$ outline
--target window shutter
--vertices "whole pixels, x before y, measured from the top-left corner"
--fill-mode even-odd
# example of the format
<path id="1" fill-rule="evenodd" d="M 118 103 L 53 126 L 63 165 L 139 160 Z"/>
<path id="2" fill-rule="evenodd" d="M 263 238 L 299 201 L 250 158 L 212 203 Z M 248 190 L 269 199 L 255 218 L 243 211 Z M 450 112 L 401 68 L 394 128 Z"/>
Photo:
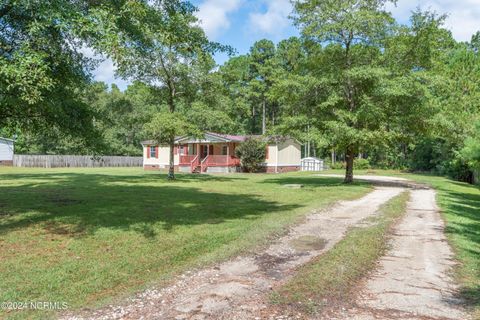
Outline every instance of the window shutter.
<path id="1" fill-rule="evenodd" d="M 159 152 L 159 148 L 157 145 L 155 148 L 155 158 L 158 158 Z"/>
<path id="2" fill-rule="evenodd" d="M 174 155 L 177 155 L 178 153 L 178 147 L 176 146 L 174 146 Z"/>
<path id="3" fill-rule="evenodd" d="M 266 146 L 265 159 L 268 159 L 269 157 L 269 149 L 268 145 Z"/>
<path id="4" fill-rule="evenodd" d="M 147 152 L 147 158 L 150 158 L 150 145 L 148 145 L 146 146 Z"/>

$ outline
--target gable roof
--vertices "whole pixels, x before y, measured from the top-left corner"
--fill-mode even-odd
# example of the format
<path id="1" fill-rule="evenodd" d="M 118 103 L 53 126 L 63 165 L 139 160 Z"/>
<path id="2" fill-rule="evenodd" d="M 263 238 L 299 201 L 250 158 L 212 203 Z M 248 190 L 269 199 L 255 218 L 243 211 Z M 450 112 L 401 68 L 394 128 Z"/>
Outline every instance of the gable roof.
<path id="1" fill-rule="evenodd" d="M 215 137 L 219 137 L 224 139 L 230 142 L 241 142 L 245 141 L 248 136 L 244 135 L 234 135 L 217 133 L 211 132 L 207 132 L 206 135 L 210 135 Z"/>
<path id="2" fill-rule="evenodd" d="M 234 135 L 226 134 L 211 132 L 205 132 L 203 137 L 195 137 L 190 135 L 176 136 L 174 143 L 176 144 L 199 143 L 204 143 L 227 142 L 244 142 L 248 137 L 260 138 L 263 136 L 259 135 Z M 276 143 L 285 141 L 292 138 L 289 137 L 277 136 L 264 137 L 268 140 L 267 141 Z M 143 145 L 154 145 L 158 143 L 154 140 L 147 140 L 140 143 Z M 300 145 L 302 144 L 295 139 L 291 139 Z"/>

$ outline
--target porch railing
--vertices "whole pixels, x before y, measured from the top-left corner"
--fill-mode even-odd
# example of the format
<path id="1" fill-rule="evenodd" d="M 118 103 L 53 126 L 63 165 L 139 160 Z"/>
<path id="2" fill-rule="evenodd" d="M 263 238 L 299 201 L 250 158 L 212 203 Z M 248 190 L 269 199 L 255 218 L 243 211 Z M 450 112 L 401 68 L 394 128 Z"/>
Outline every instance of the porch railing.
<path id="1" fill-rule="evenodd" d="M 190 165 L 192 162 L 197 156 L 198 155 L 180 155 L 179 160 L 179 164 L 182 165 Z"/>
<path id="2" fill-rule="evenodd" d="M 192 160 L 190 164 L 191 172 L 193 173 L 195 170 L 200 164 L 199 157 L 200 156 L 196 155 L 193 160 Z"/>
<path id="3" fill-rule="evenodd" d="M 209 155 L 206 159 L 206 165 L 209 166 L 239 166 L 240 164 L 240 159 L 236 157 L 229 155 Z"/>
<path id="4" fill-rule="evenodd" d="M 228 155 L 207 155 L 202 161 L 198 155 L 181 155 L 179 160 L 179 164 L 185 166 L 190 166 L 192 173 L 199 165 L 202 172 L 206 172 L 207 167 L 222 166 L 240 166 L 240 159 L 234 156 Z"/>
<path id="5" fill-rule="evenodd" d="M 206 170 L 208 166 L 208 160 L 210 156 L 208 155 L 201 161 L 200 168 L 201 172 L 206 172 Z"/>

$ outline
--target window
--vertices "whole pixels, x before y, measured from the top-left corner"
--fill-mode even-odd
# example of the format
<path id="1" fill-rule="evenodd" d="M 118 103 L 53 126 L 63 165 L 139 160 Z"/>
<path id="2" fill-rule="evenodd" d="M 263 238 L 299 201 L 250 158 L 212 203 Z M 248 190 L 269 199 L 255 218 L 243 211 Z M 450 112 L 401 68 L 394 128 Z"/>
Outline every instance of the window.
<path id="1" fill-rule="evenodd" d="M 195 155 L 197 154 L 196 145 L 197 144 L 189 144 L 188 147 L 188 154 L 191 155 Z"/>
<path id="2" fill-rule="evenodd" d="M 184 145 L 180 145 L 179 148 L 179 154 L 181 155 L 185 155 L 186 153 L 185 154 L 186 147 Z"/>
<path id="3" fill-rule="evenodd" d="M 226 145 L 225 144 L 222 148 L 222 155 L 227 155 L 228 151 L 228 146 Z"/>
<path id="4" fill-rule="evenodd" d="M 156 146 L 150 146 L 149 152 L 150 154 L 150 158 L 156 158 Z"/>

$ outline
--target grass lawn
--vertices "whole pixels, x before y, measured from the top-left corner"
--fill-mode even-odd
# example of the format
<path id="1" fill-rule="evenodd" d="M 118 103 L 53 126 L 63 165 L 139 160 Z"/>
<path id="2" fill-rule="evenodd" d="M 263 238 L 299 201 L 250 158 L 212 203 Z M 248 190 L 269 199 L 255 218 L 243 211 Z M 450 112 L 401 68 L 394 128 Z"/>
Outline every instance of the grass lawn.
<path id="1" fill-rule="evenodd" d="M 300 220 L 311 208 L 324 206 L 337 200 L 358 198 L 372 189 L 368 184 L 362 183 L 346 186 L 341 183 L 341 179 L 319 177 L 300 173 L 276 175 L 261 174 L 255 175 L 240 174 L 226 175 L 178 175 L 177 181 L 167 182 L 164 174 L 157 172 L 145 172 L 141 169 L 37 169 L 0 167 L 0 301 L 37 301 L 66 302 L 70 308 L 96 307 L 153 284 L 164 284 L 174 275 L 187 269 L 227 258 L 266 243 L 273 234 L 282 232 L 286 226 Z M 52 313 L 36 311 L 10 312 L 0 309 L 0 318 L 32 318 L 51 317 Z M 289 183 L 301 183 L 306 186 L 301 189 L 291 189 L 281 186 Z"/>
<path id="2" fill-rule="evenodd" d="M 424 174 L 407 174 L 396 171 L 368 170 L 370 171 L 357 171 L 356 174 L 396 175 L 407 178 L 430 185 L 437 190 L 437 202 L 442 211 L 442 215 L 446 223 L 446 234 L 449 242 L 454 250 L 456 259 L 460 262 L 455 272 L 458 281 L 462 287 L 461 294 L 473 311 L 475 319 L 480 319 L 480 190 L 479 186 L 475 186 L 451 180 L 447 178 Z M 329 171 L 329 173 L 344 173 L 339 171 Z"/>
<path id="3" fill-rule="evenodd" d="M 272 296 L 272 303 L 279 304 L 282 309 L 292 308 L 292 312 L 300 310 L 308 313 L 314 314 L 327 308 L 337 309 L 354 295 L 354 289 L 359 281 L 370 271 L 374 269 L 378 260 L 388 250 L 387 238 L 392 225 L 406 212 L 406 204 L 409 196 L 409 192 L 404 192 L 380 207 L 378 214 L 370 219 L 371 225 L 367 227 L 353 227 L 346 236 L 329 251 L 313 260 L 299 269 L 296 275 L 283 286 L 274 292 Z"/>

